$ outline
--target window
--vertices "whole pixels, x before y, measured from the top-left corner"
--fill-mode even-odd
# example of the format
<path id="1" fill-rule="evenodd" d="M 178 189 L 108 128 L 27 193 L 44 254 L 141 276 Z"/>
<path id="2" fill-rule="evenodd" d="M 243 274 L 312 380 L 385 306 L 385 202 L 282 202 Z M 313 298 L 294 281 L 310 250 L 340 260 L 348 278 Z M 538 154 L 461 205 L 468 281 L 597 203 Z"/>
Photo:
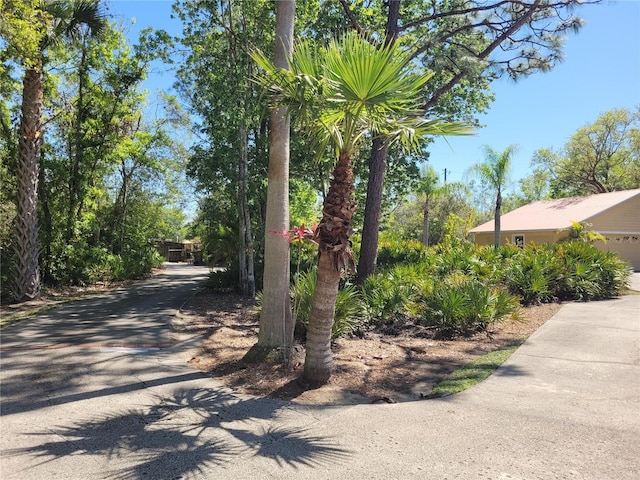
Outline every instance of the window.
<path id="1" fill-rule="evenodd" d="M 524 248 L 525 244 L 525 235 L 523 234 L 513 234 L 512 237 L 512 243 L 518 247 L 520 248 Z"/>

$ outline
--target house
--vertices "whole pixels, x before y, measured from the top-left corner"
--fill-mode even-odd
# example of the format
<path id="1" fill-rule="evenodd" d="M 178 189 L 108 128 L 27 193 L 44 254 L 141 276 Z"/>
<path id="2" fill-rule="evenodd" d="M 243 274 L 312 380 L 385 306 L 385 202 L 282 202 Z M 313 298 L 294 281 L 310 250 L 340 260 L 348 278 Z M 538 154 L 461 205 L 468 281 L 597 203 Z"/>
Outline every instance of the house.
<path id="1" fill-rule="evenodd" d="M 537 201 L 507 213 L 501 216 L 501 244 L 510 243 L 521 245 L 532 242 L 537 244 L 554 243 L 567 237 L 573 222 L 590 224 L 589 229 L 600 233 L 607 239 L 607 243 L 595 242 L 599 249 L 617 252 L 621 258 L 629 262 L 636 271 L 640 271 L 640 189 L 594 194 L 590 196 Z M 471 230 L 477 245 L 489 245 L 494 243 L 494 221 L 492 220 Z"/>

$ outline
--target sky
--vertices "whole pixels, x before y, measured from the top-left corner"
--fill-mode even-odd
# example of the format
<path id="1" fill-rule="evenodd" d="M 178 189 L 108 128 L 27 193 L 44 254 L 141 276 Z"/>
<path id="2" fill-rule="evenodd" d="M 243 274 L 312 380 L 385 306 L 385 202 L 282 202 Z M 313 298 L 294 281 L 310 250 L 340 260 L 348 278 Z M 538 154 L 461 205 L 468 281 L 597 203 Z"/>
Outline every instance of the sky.
<path id="1" fill-rule="evenodd" d="M 541 148 L 561 149 L 570 137 L 580 128 L 595 121 L 603 113 L 612 109 L 640 107 L 640 0 L 604 0 L 601 4 L 580 6 L 578 13 L 584 20 L 584 25 L 578 34 L 568 33 L 565 43 L 564 61 L 547 73 L 537 73 L 516 82 L 506 79 L 497 80 L 491 85 L 496 98 L 490 107 L 489 112 L 478 117 L 483 127 L 477 130 L 475 136 L 438 139 L 429 147 L 431 164 L 442 178 L 447 169 L 447 181 L 465 180 L 465 171 L 472 165 L 484 160 L 482 146 L 487 145 L 500 152 L 512 144 L 518 146 L 513 162 L 511 178 L 514 182 L 530 174 L 530 164 L 534 151 Z M 135 42 L 139 30 L 147 25 L 177 33 L 181 30 L 179 21 L 170 19 L 172 0 L 106 0 L 108 12 L 131 26 L 128 37 Z M 146 88 L 152 91 L 171 88 L 172 74 L 158 69 L 147 81 Z"/>
<path id="2" fill-rule="evenodd" d="M 496 97 L 487 114 L 479 116 L 480 123 L 484 125 L 473 137 L 451 137 L 445 141 L 439 138 L 431 148 L 430 162 L 442 177 L 443 169 L 448 169 L 447 180 L 462 180 L 467 169 L 475 163 L 483 161 L 482 145 L 487 145 L 500 152 L 512 144 L 518 145 L 518 150 L 513 159 L 512 179 L 517 180 L 531 173 L 530 164 L 534 151 L 543 148 L 561 149 L 572 135 L 580 128 L 595 121 L 603 113 L 612 109 L 640 107 L 640 0 L 623 0 L 615 2 L 605 0 L 603 4 L 582 6 L 578 12 L 585 22 L 578 34 L 569 34 L 566 39 L 563 62 L 548 72 L 535 74 L 515 82 L 505 79 L 498 80 L 491 85 Z"/>

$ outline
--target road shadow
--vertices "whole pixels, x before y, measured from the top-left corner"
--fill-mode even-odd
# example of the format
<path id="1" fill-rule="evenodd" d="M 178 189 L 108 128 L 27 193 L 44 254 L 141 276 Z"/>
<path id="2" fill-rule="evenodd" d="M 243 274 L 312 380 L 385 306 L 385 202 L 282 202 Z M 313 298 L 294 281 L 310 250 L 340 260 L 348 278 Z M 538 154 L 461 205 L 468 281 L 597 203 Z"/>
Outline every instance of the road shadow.
<path id="1" fill-rule="evenodd" d="M 340 462 L 350 456 L 350 451 L 337 445 L 332 439 L 313 434 L 305 428 L 283 426 L 277 419 L 286 403 L 258 398 L 241 399 L 229 393 L 205 388 L 177 388 L 170 397 L 158 398 L 158 402 L 146 407 L 96 415 L 64 425 L 49 428 L 38 435 L 57 439 L 34 446 L 3 451 L 4 455 L 17 455 L 35 458 L 37 464 L 52 462 L 59 458 L 81 454 L 107 457 L 113 463 L 126 465 L 105 474 L 105 478 L 122 479 L 174 478 L 188 478 L 205 473 L 212 468 L 242 457 L 259 456 L 273 460 L 278 466 L 318 466 Z"/>

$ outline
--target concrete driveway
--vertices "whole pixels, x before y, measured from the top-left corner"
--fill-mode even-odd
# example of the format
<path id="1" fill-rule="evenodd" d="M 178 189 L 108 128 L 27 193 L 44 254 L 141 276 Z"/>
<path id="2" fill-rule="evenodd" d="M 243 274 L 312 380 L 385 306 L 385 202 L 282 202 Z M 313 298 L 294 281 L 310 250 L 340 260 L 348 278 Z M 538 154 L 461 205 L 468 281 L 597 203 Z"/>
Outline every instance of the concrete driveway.
<path id="1" fill-rule="evenodd" d="M 177 266 L 142 286 L 74 304 L 2 330 L 0 478 L 7 479 L 324 479 L 637 479 L 640 467 L 640 294 L 602 302 L 566 305 L 527 341 L 493 376 L 470 390 L 448 398 L 400 404 L 313 408 L 275 400 L 235 395 L 185 363 L 185 351 L 167 329 L 180 298 L 186 298 L 206 271 L 195 273 L 197 267 Z"/>

